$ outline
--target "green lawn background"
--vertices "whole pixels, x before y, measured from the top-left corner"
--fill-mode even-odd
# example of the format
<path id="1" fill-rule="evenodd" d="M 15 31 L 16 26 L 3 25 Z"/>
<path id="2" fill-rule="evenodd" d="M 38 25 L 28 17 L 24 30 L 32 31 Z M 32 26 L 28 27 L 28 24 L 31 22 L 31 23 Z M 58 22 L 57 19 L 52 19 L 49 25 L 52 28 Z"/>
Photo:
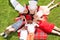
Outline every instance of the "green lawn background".
<path id="1" fill-rule="evenodd" d="M 14 10 L 14 9 L 11 5 L 9 1 L 10 0 L 0 0 L 0 33 L 4 31 L 6 27 L 14 23 L 14 17 L 15 19 L 18 15 L 18 12 Z M 48 17 L 48 21 L 55 24 L 56 26 L 60 27 L 60 6 L 58 7 L 57 7 L 51 10 L 50 15 Z M 2 37 L 0 37 L 0 40 L 18 40 L 17 32 L 10 34 L 8 38 L 6 39 L 5 39 Z M 60 36 L 58 36 L 50 34 L 47 39 L 48 40 L 60 40 Z M 52 1 L 50 0 L 38 0 L 38 5 L 46 5 Z M 25 2 L 27 5 L 28 1 L 26 0 L 17 0 L 23 5 Z M 60 1 L 60 0 L 55 0 L 55 4 Z"/>

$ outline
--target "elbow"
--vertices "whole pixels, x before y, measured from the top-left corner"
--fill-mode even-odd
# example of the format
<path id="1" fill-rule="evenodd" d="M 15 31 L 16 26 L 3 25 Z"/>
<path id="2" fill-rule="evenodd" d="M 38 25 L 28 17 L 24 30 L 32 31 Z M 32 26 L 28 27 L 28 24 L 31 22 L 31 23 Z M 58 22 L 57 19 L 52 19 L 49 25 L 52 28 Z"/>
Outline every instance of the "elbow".
<path id="1" fill-rule="evenodd" d="M 10 0 L 11 4 L 12 3 L 16 0 Z"/>

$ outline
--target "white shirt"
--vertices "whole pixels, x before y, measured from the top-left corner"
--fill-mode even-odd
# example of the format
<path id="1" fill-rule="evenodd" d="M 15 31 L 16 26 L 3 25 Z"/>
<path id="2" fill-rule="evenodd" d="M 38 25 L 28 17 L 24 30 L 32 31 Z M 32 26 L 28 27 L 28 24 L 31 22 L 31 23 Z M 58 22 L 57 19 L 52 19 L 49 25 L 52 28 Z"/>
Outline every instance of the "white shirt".
<path id="1" fill-rule="evenodd" d="M 27 40 L 27 36 L 28 34 L 27 30 L 20 30 L 20 39 L 23 40 Z"/>
<path id="2" fill-rule="evenodd" d="M 49 15 L 50 11 L 50 9 L 46 6 L 40 6 L 39 12 L 40 10 L 43 11 L 43 14 L 48 15 Z"/>
<path id="3" fill-rule="evenodd" d="M 39 25 L 33 22 L 32 24 L 28 24 L 24 25 L 27 26 L 28 33 L 29 31 L 30 33 L 33 32 L 33 34 L 35 30 L 35 26 L 37 26 Z"/>

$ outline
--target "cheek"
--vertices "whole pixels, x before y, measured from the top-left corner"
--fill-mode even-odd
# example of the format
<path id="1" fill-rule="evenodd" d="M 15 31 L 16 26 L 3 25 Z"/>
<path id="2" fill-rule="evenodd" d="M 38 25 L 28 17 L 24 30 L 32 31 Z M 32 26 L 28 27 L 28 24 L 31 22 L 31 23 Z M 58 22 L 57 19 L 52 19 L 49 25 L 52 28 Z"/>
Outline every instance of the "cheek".
<path id="1" fill-rule="evenodd" d="M 34 18 L 37 19 L 38 17 L 39 16 L 35 15 Z"/>
<path id="2" fill-rule="evenodd" d="M 25 9 L 24 13 L 28 13 L 27 9 L 26 11 Z"/>
<path id="3" fill-rule="evenodd" d="M 34 11 L 30 11 L 30 13 L 34 14 L 35 12 Z"/>
<path id="4" fill-rule="evenodd" d="M 36 19 L 36 16 L 34 16 L 34 19 Z"/>

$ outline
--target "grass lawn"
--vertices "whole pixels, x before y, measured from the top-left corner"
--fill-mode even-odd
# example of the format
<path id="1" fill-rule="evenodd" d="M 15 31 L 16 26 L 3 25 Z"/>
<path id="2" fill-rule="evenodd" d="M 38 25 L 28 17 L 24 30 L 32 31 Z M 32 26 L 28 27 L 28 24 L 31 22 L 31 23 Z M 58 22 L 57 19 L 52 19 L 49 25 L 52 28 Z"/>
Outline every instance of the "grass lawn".
<path id="1" fill-rule="evenodd" d="M 9 4 L 9 0 L 0 0 L 0 33 L 4 31 L 6 27 L 14 23 L 14 18 L 16 18 L 18 14 L 18 12 L 14 10 L 10 3 Z M 58 7 L 57 7 L 52 10 L 51 11 L 49 16 L 48 17 L 48 21 L 53 23 L 57 26 L 60 27 L 60 6 Z M 11 33 L 13 34 L 9 35 L 7 39 L 5 39 L 2 37 L 0 37 L 0 40 L 18 40 L 17 32 L 14 32 L 16 33 Z M 47 40 L 60 40 L 60 37 L 56 35 L 51 34 L 49 35 L 48 36 Z M 38 4 L 39 5 L 46 5 L 52 1 L 50 0 L 37 0 L 39 1 Z M 27 3 L 29 1 L 25 0 L 17 0 L 22 3 L 21 4 Z M 59 2 L 60 0 L 56 0 L 55 3 Z"/>

